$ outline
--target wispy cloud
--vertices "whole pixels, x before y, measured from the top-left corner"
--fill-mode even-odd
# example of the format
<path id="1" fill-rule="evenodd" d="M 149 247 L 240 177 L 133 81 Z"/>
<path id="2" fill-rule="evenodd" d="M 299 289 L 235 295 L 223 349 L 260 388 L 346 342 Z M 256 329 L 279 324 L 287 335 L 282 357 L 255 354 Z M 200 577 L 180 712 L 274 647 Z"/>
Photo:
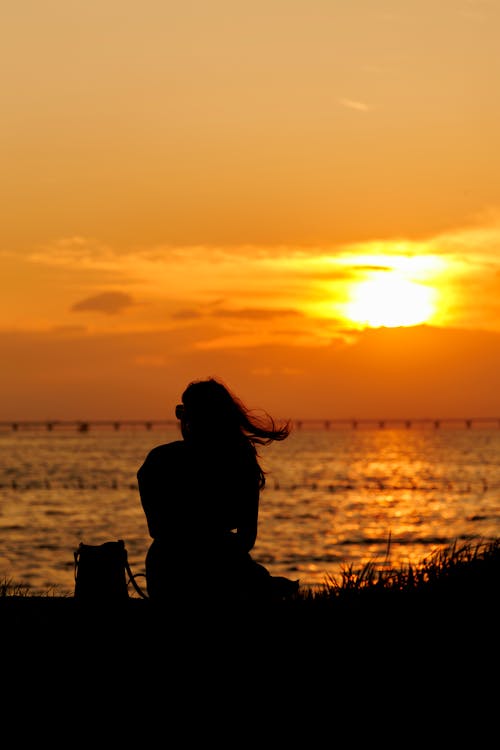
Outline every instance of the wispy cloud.
<path id="1" fill-rule="evenodd" d="M 202 312 L 198 310 L 192 309 L 179 309 L 181 310 L 176 310 L 171 313 L 171 318 L 175 320 L 194 320 L 198 319 L 202 316 Z"/>
<path id="2" fill-rule="evenodd" d="M 28 257 L 31 262 L 53 266 L 73 266 L 77 263 L 80 270 L 88 268 L 106 270 L 116 265 L 117 255 L 110 247 L 92 238 L 74 236 L 61 238 L 50 245 L 45 245 L 32 252 Z"/>
<path id="3" fill-rule="evenodd" d="M 500 214 L 493 211 L 461 227 L 422 239 L 392 238 L 342 244 L 310 246 L 148 246 L 120 252 L 103 243 L 81 237 L 64 238 L 28 256 L 4 257 L 9 264 L 18 263 L 18 276 L 36 292 L 39 275 L 44 275 L 44 295 L 26 294 L 24 298 L 13 298 L 8 316 L 3 317 L 2 328 L 22 330 L 71 330 L 77 315 L 87 335 L 108 332 L 178 331 L 185 337 L 192 332 L 197 341 L 235 342 L 240 337 L 243 346 L 254 337 L 294 341 L 297 335 L 313 341 L 326 341 L 350 324 L 342 317 L 350 287 L 371 275 L 395 271 L 410 281 L 437 286 L 448 301 L 439 324 L 499 328 Z M 299 333 L 285 331 L 291 319 Z M 481 310 L 486 311 L 482 325 Z"/>
<path id="4" fill-rule="evenodd" d="M 271 309 L 267 308 L 246 308 L 238 309 L 220 308 L 213 311 L 212 315 L 216 317 L 255 320 L 267 320 L 277 318 L 282 318 L 292 316 L 298 316 L 302 314 L 298 311 L 293 309 L 275 308 Z"/>
<path id="5" fill-rule="evenodd" d="M 135 304 L 131 296 L 125 293 L 121 292 L 110 291 L 101 293 L 84 299 L 72 305 L 71 310 L 74 312 L 93 311 L 103 313 L 109 315 L 114 315 Z"/>
<path id="6" fill-rule="evenodd" d="M 368 112 L 371 108 L 369 105 L 362 101 L 343 98 L 339 99 L 339 104 L 344 107 L 350 109 L 356 110 L 362 112 Z"/>

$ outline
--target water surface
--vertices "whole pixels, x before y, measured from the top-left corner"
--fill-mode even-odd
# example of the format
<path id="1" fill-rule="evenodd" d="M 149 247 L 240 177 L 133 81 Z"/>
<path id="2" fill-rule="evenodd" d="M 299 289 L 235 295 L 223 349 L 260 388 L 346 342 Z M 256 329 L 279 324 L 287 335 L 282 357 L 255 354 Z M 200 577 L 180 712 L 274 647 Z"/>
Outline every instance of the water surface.
<path id="1" fill-rule="evenodd" d="M 366 561 L 384 561 L 390 537 L 390 562 L 397 566 L 418 562 L 435 551 L 457 541 L 497 539 L 500 535 L 500 430 L 476 428 L 348 429 L 296 429 L 287 440 L 261 449 L 262 462 L 267 473 L 267 486 L 262 494 L 259 536 L 253 555 L 274 574 L 298 578 L 304 583 L 322 584 L 330 577 L 338 578 L 345 566 L 361 567 Z M 136 472 L 151 446 L 179 437 L 176 428 L 146 430 L 140 427 L 117 430 L 31 430 L 0 433 L 0 579 L 29 585 L 34 592 L 72 592 L 74 585 L 73 553 L 80 541 L 92 544 L 119 538 L 125 539 L 133 569 L 143 572 L 145 555 L 150 541 L 138 494 Z M 171 576 L 182 579 L 183 568 L 181 560 Z"/>

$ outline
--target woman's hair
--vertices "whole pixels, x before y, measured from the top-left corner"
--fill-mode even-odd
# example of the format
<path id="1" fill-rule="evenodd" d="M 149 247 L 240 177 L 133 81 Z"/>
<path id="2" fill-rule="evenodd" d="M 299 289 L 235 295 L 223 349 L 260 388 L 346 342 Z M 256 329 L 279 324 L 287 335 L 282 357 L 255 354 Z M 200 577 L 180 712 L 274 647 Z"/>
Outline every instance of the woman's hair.
<path id="1" fill-rule="evenodd" d="M 184 407 L 183 422 L 187 435 L 193 439 L 211 439 L 220 443 L 238 445 L 243 441 L 251 448 L 258 465 L 256 445 L 264 445 L 287 438 L 291 430 L 290 421 L 285 421 L 279 426 L 270 415 L 264 412 L 258 415 L 251 412 L 220 380 L 210 377 L 206 379 L 193 381 L 189 384 L 182 395 L 182 402 Z M 265 484 L 264 473 L 259 465 L 261 489 Z"/>

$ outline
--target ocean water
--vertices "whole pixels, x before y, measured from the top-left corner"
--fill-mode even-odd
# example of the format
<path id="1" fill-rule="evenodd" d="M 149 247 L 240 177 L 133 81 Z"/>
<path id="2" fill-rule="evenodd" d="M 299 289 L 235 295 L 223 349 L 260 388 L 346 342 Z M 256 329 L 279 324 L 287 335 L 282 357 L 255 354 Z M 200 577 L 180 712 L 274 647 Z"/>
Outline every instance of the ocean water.
<path id="1" fill-rule="evenodd" d="M 393 566 L 413 564 L 456 542 L 466 544 L 500 538 L 500 428 L 441 427 L 371 428 L 295 429 L 286 441 L 262 448 L 260 452 L 268 483 L 261 497 L 259 535 L 252 555 L 274 574 L 299 579 L 303 585 L 323 584 L 332 578 L 339 580 L 345 567 L 361 568 L 367 562 L 383 563 L 387 553 Z M 139 426 L 117 429 L 96 428 L 82 433 L 73 428 L 4 430 L 0 434 L 0 581 L 29 586 L 33 593 L 71 594 L 74 588 L 74 552 L 81 541 L 92 544 L 124 538 L 134 572 L 144 572 L 144 560 L 150 541 L 138 493 L 136 472 L 151 447 L 179 437 L 175 427 L 145 429 Z M 183 566 L 180 560 L 171 578 L 183 579 Z"/>

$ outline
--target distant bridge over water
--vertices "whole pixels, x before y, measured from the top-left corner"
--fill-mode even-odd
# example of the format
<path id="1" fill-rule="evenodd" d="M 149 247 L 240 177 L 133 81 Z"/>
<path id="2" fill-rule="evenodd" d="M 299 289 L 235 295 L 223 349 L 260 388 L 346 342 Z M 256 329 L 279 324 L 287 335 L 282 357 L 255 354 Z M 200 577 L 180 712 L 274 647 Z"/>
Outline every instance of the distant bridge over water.
<path id="1" fill-rule="evenodd" d="M 469 429 L 475 426 L 491 426 L 500 427 L 500 417 L 476 417 L 472 418 L 365 418 L 307 419 L 292 420 L 294 424 L 297 428 L 306 427 L 320 427 L 324 429 L 328 429 L 338 427 L 350 427 L 354 429 L 361 427 L 375 427 L 381 429 L 388 427 L 403 427 L 408 429 L 414 426 L 419 427 L 432 427 L 435 429 L 442 427 L 463 427 Z"/>
<path id="2" fill-rule="evenodd" d="M 299 418 L 290 420 L 295 429 L 305 429 L 374 428 L 380 429 L 389 428 L 402 428 L 409 429 L 414 427 L 438 429 L 442 427 L 461 428 L 471 429 L 475 427 L 493 427 L 500 428 L 500 417 L 468 417 L 434 418 Z M 122 420 L 22 420 L 0 421 L 0 430 L 6 431 L 37 430 L 75 430 L 79 432 L 87 432 L 94 429 L 104 429 L 118 431 L 122 429 L 140 429 L 151 430 L 166 427 L 173 427 L 179 424 L 176 419 L 150 420 L 126 419 Z"/>

